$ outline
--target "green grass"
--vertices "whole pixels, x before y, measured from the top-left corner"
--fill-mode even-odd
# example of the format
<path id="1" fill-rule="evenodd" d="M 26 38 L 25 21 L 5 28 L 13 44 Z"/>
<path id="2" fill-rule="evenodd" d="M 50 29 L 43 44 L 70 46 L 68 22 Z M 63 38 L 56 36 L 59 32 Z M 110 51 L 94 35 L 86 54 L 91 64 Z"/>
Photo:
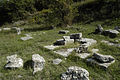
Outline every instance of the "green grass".
<path id="1" fill-rule="evenodd" d="M 83 37 L 92 38 L 96 40 L 97 40 L 98 43 L 94 46 L 93 47 L 93 48 L 97 48 L 100 50 L 99 53 L 108 55 L 112 55 L 116 60 L 116 62 L 110 66 L 107 70 L 105 70 L 96 65 L 90 65 L 90 64 L 85 61 L 87 60 L 82 59 L 75 55 L 75 52 L 73 52 L 65 61 L 64 57 L 61 56 L 56 54 L 49 50 L 44 48 L 44 47 L 42 46 L 47 45 L 54 43 L 57 39 L 61 39 L 64 35 L 58 34 L 58 31 L 62 29 L 62 28 L 59 28 L 51 30 L 42 30 L 28 31 L 27 30 L 22 32 L 22 35 L 17 35 L 16 33 L 12 32 L 1 32 L 0 35 L 0 80 L 60 80 L 60 74 L 66 72 L 67 68 L 71 66 L 77 66 L 82 67 L 88 70 L 90 74 L 90 80 L 120 80 L 120 48 L 112 46 L 109 46 L 99 41 L 104 40 L 112 41 L 116 40 L 120 38 L 120 34 L 117 38 L 112 39 L 106 36 L 101 35 L 97 35 L 91 34 L 94 30 L 96 26 L 94 25 L 101 23 L 101 24 L 104 22 L 94 22 L 94 23 L 82 25 L 83 24 L 76 24 L 72 25 L 75 27 L 71 28 L 65 28 L 63 29 L 69 30 L 70 32 L 71 33 L 65 35 L 68 35 L 74 33 L 82 32 L 83 33 Z M 39 54 L 44 57 L 46 61 L 44 69 L 36 74 L 37 75 L 32 75 L 32 73 L 33 69 L 29 67 L 25 68 L 25 67 L 20 69 L 10 70 L 8 70 L 4 69 L 4 65 L 6 64 L 6 57 L 13 54 L 16 54 L 24 60 L 24 64 L 27 64 L 27 61 L 31 60 L 32 54 Z M 22 41 L 21 42 L 20 37 L 23 37 L 25 33 L 31 33 L 34 39 L 26 41 Z M 52 60 L 58 58 L 60 58 L 64 61 L 58 65 L 54 65 L 52 64 Z M 32 24 L 34 25 L 30 25 L 20 26 L 22 27 L 30 29 L 33 27 L 34 30 L 37 26 L 38 29 L 40 25 L 36 25 Z M 59 48 L 58 49 L 74 47 L 78 46 L 78 43 L 74 44 L 68 45 L 67 46 Z M 113 26 L 109 27 L 106 25 L 104 25 L 104 29 L 109 29 L 109 28 L 113 29 Z M 24 76 L 20 78 L 19 78 L 18 75 Z M 79 28 L 79 30 L 77 29 L 75 28 Z"/>

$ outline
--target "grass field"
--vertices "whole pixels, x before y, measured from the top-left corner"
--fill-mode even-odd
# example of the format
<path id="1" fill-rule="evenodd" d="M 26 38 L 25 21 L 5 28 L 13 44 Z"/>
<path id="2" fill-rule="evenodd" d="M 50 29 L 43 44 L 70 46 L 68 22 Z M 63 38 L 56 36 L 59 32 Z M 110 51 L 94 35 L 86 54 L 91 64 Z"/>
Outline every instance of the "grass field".
<path id="1" fill-rule="evenodd" d="M 0 80 L 60 80 L 60 74 L 66 72 L 67 68 L 71 66 L 78 66 L 84 68 L 88 70 L 90 74 L 90 80 L 120 80 L 120 49 L 119 47 L 109 46 L 105 44 L 100 42 L 102 40 L 114 41 L 120 39 L 120 35 L 118 35 L 118 37 L 113 39 L 106 36 L 100 35 L 90 34 L 95 30 L 96 24 L 104 24 L 101 22 L 94 22 L 90 24 L 84 24 L 86 25 L 80 24 L 76 24 L 72 25 L 75 27 L 71 28 L 58 28 L 50 30 L 38 30 L 34 28 L 37 28 L 41 25 L 34 25 L 36 24 L 30 25 L 25 25 L 20 27 L 24 27 L 26 30 L 21 33 L 23 34 L 19 35 L 18 35 L 14 32 L 8 32 L 10 31 L 4 32 L 0 32 Z M 61 39 L 63 35 L 57 33 L 59 30 L 64 29 L 65 29 L 70 31 L 70 33 L 76 33 L 81 32 L 83 33 L 83 37 L 90 38 L 97 40 L 97 44 L 94 46 L 92 47 L 97 48 L 100 50 L 99 53 L 108 55 L 112 55 L 115 58 L 116 62 L 110 66 L 107 70 L 105 70 L 96 65 L 91 65 L 88 63 L 87 63 L 85 59 L 82 59 L 74 55 L 76 53 L 74 52 L 66 59 L 63 57 L 54 53 L 53 52 L 53 51 L 48 50 L 43 47 L 44 45 L 48 45 L 53 43 L 54 42 L 58 39 Z M 39 54 L 44 57 L 46 61 L 44 69 L 36 74 L 37 75 L 32 75 L 33 69 L 29 67 L 29 61 L 31 60 L 32 54 Z M 13 54 L 16 54 L 21 58 L 24 60 L 24 67 L 20 69 L 8 70 L 3 68 L 6 63 L 6 57 Z M 22 41 L 21 42 L 20 37 L 23 37 L 25 33 L 29 33 L 32 34 L 33 39 L 31 40 L 26 41 Z M 58 58 L 60 58 L 64 61 L 58 65 L 56 65 L 52 64 L 52 60 Z M 110 26 L 104 25 L 103 28 L 106 29 L 113 29 L 114 27 L 115 26 Z M 78 44 L 74 45 L 68 45 L 62 48 L 74 47 Z M 32 30 L 32 26 L 33 28 L 35 30 Z M 68 35 L 70 34 L 65 34 Z"/>

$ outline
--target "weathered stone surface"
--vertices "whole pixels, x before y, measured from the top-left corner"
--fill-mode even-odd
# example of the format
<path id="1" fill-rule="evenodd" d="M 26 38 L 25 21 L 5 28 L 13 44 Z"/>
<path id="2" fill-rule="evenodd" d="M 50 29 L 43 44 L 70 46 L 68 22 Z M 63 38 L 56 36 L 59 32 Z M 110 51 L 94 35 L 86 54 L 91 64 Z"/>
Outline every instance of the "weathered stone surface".
<path id="1" fill-rule="evenodd" d="M 4 28 L 1 30 L 6 31 L 10 31 L 12 29 L 10 28 Z"/>
<path id="2" fill-rule="evenodd" d="M 63 39 L 66 40 L 70 40 L 70 36 L 63 36 Z"/>
<path id="3" fill-rule="evenodd" d="M 91 49 L 92 53 L 96 53 L 100 50 L 98 49 L 92 49 L 92 51 Z"/>
<path id="4" fill-rule="evenodd" d="M 97 41 L 92 39 L 87 38 L 83 38 L 77 41 L 81 43 L 81 45 L 77 48 L 75 48 L 75 50 L 76 52 L 81 54 L 82 53 L 87 53 L 88 52 L 88 48 L 92 45 L 97 43 Z"/>
<path id="5" fill-rule="evenodd" d="M 33 67 L 34 69 L 33 74 L 34 74 L 39 71 L 41 71 L 44 67 L 45 63 L 45 59 L 41 56 L 38 54 L 34 54 L 32 55 Z"/>
<path id="6" fill-rule="evenodd" d="M 100 67 L 107 68 L 112 64 L 116 61 L 115 60 L 112 56 L 108 55 L 103 55 L 99 54 L 95 55 L 94 53 L 93 57 L 92 57 L 88 59 L 87 58 L 87 62 L 91 62 L 90 63 L 99 65 Z"/>
<path id="7" fill-rule="evenodd" d="M 97 33 L 102 34 L 103 32 L 103 27 L 100 25 L 98 25 L 95 31 L 96 34 L 99 34 Z"/>
<path id="8" fill-rule="evenodd" d="M 60 55 L 61 55 L 65 57 L 67 57 L 73 52 L 74 48 L 69 48 L 71 49 L 63 49 L 55 51 L 53 52 Z"/>
<path id="9" fill-rule="evenodd" d="M 93 39 L 85 38 L 80 39 L 82 40 L 78 40 L 79 42 L 89 47 L 90 46 L 97 43 L 97 41 Z"/>
<path id="10" fill-rule="evenodd" d="M 60 47 L 58 46 L 53 45 L 49 45 L 47 46 L 43 46 L 46 48 L 50 50 L 55 50 L 53 49 Z"/>
<path id="11" fill-rule="evenodd" d="M 72 67 L 69 67 L 67 71 L 61 75 L 61 80 L 89 80 L 89 72 L 85 69 L 80 67 L 74 66 L 70 66 Z"/>
<path id="12" fill-rule="evenodd" d="M 63 36 L 64 42 L 65 40 L 65 45 L 74 43 L 74 39 L 70 39 L 70 36 Z"/>
<path id="13" fill-rule="evenodd" d="M 81 39 L 82 37 L 82 33 L 74 33 L 70 35 L 70 38 L 73 39 Z"/>
<path id="14" fill-rule="evenodd" d="M 65 45 L 65 43 L 64 39 L 60 39 L 58 40 L 53 44 L 56 45 Z"/>
<path id="15" fill-rule="evenodd" d="M 80 53 L 84 53 L 88 52 L 88 47 L 84 45 L 81 45 L 77 48 L 75 48 L 75 52 Z"/>
<path id="16" fill-rule="evenodd" d="M 17 57 L 17 55 L 10 55 L 12 56 L 7 56 L 7 65 L 6 63 L 5 68 L 18 68 L 23 67 L 23 60 L 22 59 Z"/>
<path id="17" fill-rule="evenodd" d="M 84 59 L 91 55 L 90 53 L 80 53 L 82 54 L 77 54 L 77 56 L 78 56 L 83 59 Z"/>
<path id="18" fill-rule="evenodd" d="M 25 36 L 27 37 L 21 37 L 21 40 L 25 41 L 28 40 L 33 39 L 33 37 L 29 36 Z"/>
<path id="19" fill-rule="evenodd" d="M 112 56 L 108 55 L 103 55 L 98 53 L 94 53 L 93 56 L 93 58 L 102 63 L 108 63 L 114 60 L 114 58 Z"/>
<path id="20" fill-rule="evenodd" d="M 118 37 L 116 36 L 120 33 L 116 30 L 114 30 L 108 29 L 110 30 L 106 30 L 102 33 L 106 36 L 110 36 L 112 38 Z"/>
<path id="21" fill-rule="evenodd" d="M 60 29 L 59 34 L 66 34 L 70 32 L 67 30 L 61 30 Z"/>
<path id="22" fill-rule="evenodd" d="M 120 44 L 113 43 L 108 41 L 103 40 L 100 42 L 105 43 L 110 46 L 113 46 L 120 47 Z"/>
<path id="23" fill-rule="evenodd" d="M 120 32 L 120 26 L 116 26 L 114 29 Z"/>
<path id="24" fill-rule="evenodd" d="M 62 60 L 58 58 L 53 60 L 53 64 L 56 64 L 57 65 L 61 63 L 62 61 Z"/>

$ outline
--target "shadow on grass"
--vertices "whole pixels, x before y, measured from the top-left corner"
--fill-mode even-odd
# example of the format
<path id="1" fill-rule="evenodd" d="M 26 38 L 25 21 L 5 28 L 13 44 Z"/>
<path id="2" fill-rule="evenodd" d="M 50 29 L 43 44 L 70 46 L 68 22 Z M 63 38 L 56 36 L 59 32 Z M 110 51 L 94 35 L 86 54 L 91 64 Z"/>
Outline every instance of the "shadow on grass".
<path id="1" fill-rule="evenodd" d="M 32 68 L 33 68 L 32 64 L 33 66 L 33 61 L 31 60 L 29 60 L 25 62 L 23 68 L 27 70 L 27 69 Z"/>
<path id="2" fill-rule="evenodd" d="M 51 26 L 49 27 L 38 27 L 34 28 L 36 27 L 32 28 L 27 28 L 23 30 L 25 31 L 32 32 L 41 31 L 54 29 L 55 28 Z"/>

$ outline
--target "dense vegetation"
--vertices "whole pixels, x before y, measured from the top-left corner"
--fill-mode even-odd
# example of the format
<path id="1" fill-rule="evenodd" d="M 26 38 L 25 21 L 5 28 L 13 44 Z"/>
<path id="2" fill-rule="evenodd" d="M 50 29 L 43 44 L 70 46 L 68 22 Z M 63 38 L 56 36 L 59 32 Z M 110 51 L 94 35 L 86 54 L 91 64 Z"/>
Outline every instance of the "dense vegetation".
<path id="1" fill-rule="evenodd" d="M 120 4 L 119 6 L 120 1 L 118 0 L 18 0 L 20 1 L 14 0 L 4 0 L 0 2 L 0 24 L 2 24 L 6 22 L 13 22 L 19 20 L 27 20 L 31 23 L 46 24 L 46 26 L 57 26 L 62 25 L 66 26 L 67 24 L 70 25 L 74 22 L 83 22 L 88 23 L 95 20 L 111 19 L 115 18 L 119 18 L 120 14 Z"/>
<path id="2" fill-rule="evenodd" d="M 71 66 L 77 66 L 87 69 L 90 74 L 89 78 L 91 79 L 89 80 L 120 80 L 120 47 L 110 46 L 100 41 L 105 40 L 112 42 L 120 44 L 120 34 L 115 38 L 111 38 L 107 36 L 91 34 L 95 31 L 96 25 L 100 24 L 103 26 L 104 30 L 112 29 L 116 26 L 120 26 L 120 1 L 118 0 L 0 0 L 0 22 L 1 28 L 6 27 L 14 27 L 14 22 L 18 21 L 28 22 L 28 24 L 22 25 L 17 25 L 17 27 L 24 28 L 24 29 L 21 34 L 22 35 L 17 35 L 15 31 L 1 31 L 0 34 L 0 80 L 60 80 L 60 75 L 65 72 L 66 72 L 67 68 Z M 91 47 L 94 48 L 99 49 L 99 53 L 101 54 L 110 55 L 114 57 L 115 59 L 115 63 L 111 65 L 108 69 L 104 70 L 104 69 L 96 65 L 94 65 L 86 62 L 86 59 L 82 59 L 79 57 L 75 55 L 76 51 L 73 51 L 71 55 L 66 58 L 64 58 L 64 57 L 54 53 L 54 52 L 44 48 L 43 46 L 49 45 L 54 43 L 56 40 L 60 39 L 64 36 L 68 36 L 72 33 L 80 33 L 80 31 L 83 35 L 83 38 L 89 38 L 97 40 L 97 44 Z M 37 75 L 32 75 L 33 69 L 30 65 L 32 65 L 28 62 L 31 61 L 31 58 L 33 54 L 39 54 L 43 57 L 44 57 L 46 61 L 44 69 L 36 74 Z M 6 63 L 6 57 L 12 55 L 16 53 L 19 57 L 23 59 L 24 63 L 24 67 L 19 69 L 5 69 L 4 67 Z M 74 48 L 78 47 L 80 45 L 77 43 L 69 45 L 55 49 L 57 50 L 61 49 Z M 25 34 L 30 34 L 34 38 L 31 40 L 25 41 L 21 41 L 20 38 L 25 36 Z M 51 60 L 58 58 L 59 58 L 63 60 L 59 65 L 54 65 Z M 58 34 L 59 29 L 60 30 L 68 30 L 71 32 L 67 34 Z M 52 27 L 59 27 L 49 30 L 45 30 L 48 29 L 44 27 Z M 65 27 L 68 25 L 70 25 L 73 27 Z"/>

